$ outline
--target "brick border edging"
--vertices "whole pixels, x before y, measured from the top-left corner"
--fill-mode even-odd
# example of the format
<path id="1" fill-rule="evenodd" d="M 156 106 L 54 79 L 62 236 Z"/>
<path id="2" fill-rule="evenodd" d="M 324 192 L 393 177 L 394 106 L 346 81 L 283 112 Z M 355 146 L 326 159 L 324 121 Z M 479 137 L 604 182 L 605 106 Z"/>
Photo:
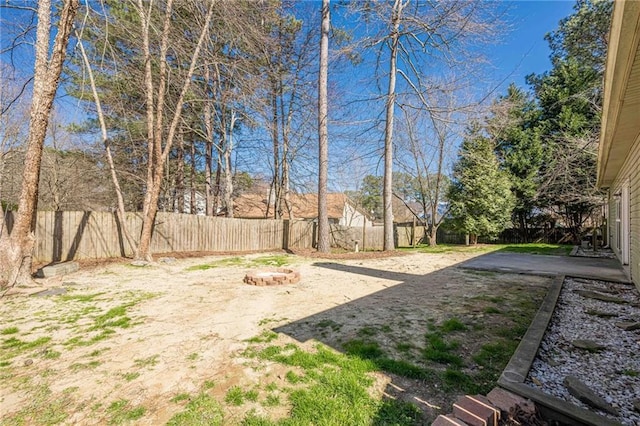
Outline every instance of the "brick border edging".
<path id="1" fill-rule="evenodd" d="M 270 268 L 259 270 L 249 273 L 244 277 L 243 282 L 250 285 L 259 286 L 267 286 L 291 284 L 297 284 L 300 280 L 300 272 L 289 268 Z M 260 274 L 268 274 L 270 273 L 275 273 L 274 275 L 260 276 Z"/>

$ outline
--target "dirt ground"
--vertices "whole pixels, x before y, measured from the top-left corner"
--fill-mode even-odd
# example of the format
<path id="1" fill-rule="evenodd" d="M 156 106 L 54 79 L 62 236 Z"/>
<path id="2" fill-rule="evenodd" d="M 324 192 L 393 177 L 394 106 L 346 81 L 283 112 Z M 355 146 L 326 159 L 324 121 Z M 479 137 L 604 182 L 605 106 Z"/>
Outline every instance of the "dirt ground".
<path id="1" fill-rule="evenodd" d="M 233 264 L 206 269 L 225 257 L 214 256 L 173 259 L 143 267 L 122 263 L 84 265 L 78 272 L 66 276 L 39 280 L 44 289 L 64 288 L 67 294 L 44 296 L 26 295 L 33 289 L 0 298 L 0 342 L 0 402 L 4 424 L 104 424 L 113 421 L 114 402 L 123 401 L 130 407 L 144 407 L 143 414 L 132 422 L 136 424 L 162 425 L 183 408 L 175 396 L 196 393 L 208 383 L 215 383 L 214 393 L 222 402 L 227 391 L 235 385 L 250 386 L 265 380 L 282 380 L 277 364 L 255 369 L 242 355 L 250 339 L 270 329 L 280 334 L 278 340 L 310 346 L 319 341 L 340 351 L 342 343 L 358 337 L 365 328 L 387 329 L 381 346 L 393 355 L 397 342 L 421 341 L 429 323 L 458 315 L 469 323 L 486 316 L 479 296 L 503 293 L 507 288 L 537 289 L 540 295 L 549 283 L 549 278 L 510 274 L 483 273 L 459 268 L 460 263 L 482 253 L 412 254 L 382 258 L 366 254 L 357 258 L 317 259 L 300 254 L 286 256 L 290 267 L 300 271 L 302 279 L 297 285 L 258 287 L 243 284 L 244 274 L 258 268 L 254 260 L 264 258 L 264 252 L 234 258 Z M 422 384 L 379 374 L 376 392 L 399 395 L 436 412 L 450 411 L 438 391 Z M 224 423 L 240 421 L 249 408 L 273 418 L 286 415 L 286 407 L 267 408 L 257 404 L 247 407 L 230 407 Z M 471 348 L 475 342 L 463 342 Z"/>

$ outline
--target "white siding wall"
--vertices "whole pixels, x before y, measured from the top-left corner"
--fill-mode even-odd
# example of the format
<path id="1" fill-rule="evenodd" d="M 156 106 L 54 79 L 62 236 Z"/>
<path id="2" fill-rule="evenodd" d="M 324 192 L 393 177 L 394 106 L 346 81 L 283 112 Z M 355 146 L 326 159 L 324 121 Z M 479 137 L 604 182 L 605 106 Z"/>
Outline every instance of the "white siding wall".
<path id="1" fill-rule="evenodd" d="M 346 202 L 343 209 L 343 213 L 342 217 L 339 221 L 339 225 L 346 226 L 357 227 L 361 227 L 363 226 L 367 227 L 373 225 L 363 214 L 358 211 L 352 206 Z"/>
<path id="2" fill-rule="evenodd" d="M 629 267 L 631 278 L 640 289 L 640 138 L 637 138 L 635 143 L 609 191 L 609 215 L 608 222 L 609 226 L 610 244 L 616 255 L 620 256 L 618 249 L 621 245 L 621 241 L 618 241 L 616 225 L 616 219 L 618 215 L 617 209 L 620 204 L 615 194 L 620 193 L 623 189 L 625 182 L 629 182 L 629 207 L 630 229 L 630 246 Z"/>

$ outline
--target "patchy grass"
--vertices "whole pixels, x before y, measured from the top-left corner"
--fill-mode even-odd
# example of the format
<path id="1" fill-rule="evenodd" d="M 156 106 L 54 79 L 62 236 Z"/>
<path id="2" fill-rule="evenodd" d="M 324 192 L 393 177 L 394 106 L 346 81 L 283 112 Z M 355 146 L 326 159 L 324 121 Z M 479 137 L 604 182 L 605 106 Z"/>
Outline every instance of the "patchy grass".
<path id="1" fill-rule="evenodd" d="M 202 425 L 215 426 L 223 424 L 224 416 L 222 408 L 219 402 L 213 397 L 206 392 L 202 392 L 193 398 L 189 398 L 188 402 L 182 411 L 176 414 L 168 421 L 167 426 L 179 426 Z"/>
<path id="2" fill-rule="evenodd" d="M 6 328 L 1 331 L 0 330 L 0 335 L 6 335 L 15 334 L 19 332 L 19 329 L 16 327 L 10 327 Z"/>
<path id="3" fill-rule="evenodd" d="M 109 416 L 109 424 L 115 424 L 117 425 L 137 420 L 143 417 L 146 411 L 145 407 L 132 407 L 128 400 L 122 399 L 112 402 L 107 409 L 107 412 Z"/>
<path id="4" fill-rule="evenodd" d="M 529 243 L 525 244 L 486 244 L 468 245 L 439 244 L 433 248 L 427 245 L 419 245 L 414 248 L 399 248 L 399 250 L 406 251 L 416 251 L 422 253 L 438 254 L 453 253 L 477 253 L 498 251 L 544 255 L 556 255 L 565 256 L 569 255 L 573 247 L 569 245 L 549 244 L 541 243 Z"/>
<path id="5" fill-rule="evenodd" d="M 541 255 L 549 255 L 568 256 L 574 246 L 568 245 L 537 243 L 529 243 L 527 244 L 514 244 L 496 245 L 497 250 L 505 252 L 522 253 Z"/>
<path id="6" fill-rule="evenodd" d="M 277 339 L 278 335 L 274 332 L 270 330 L 264 330 L 260 335 L 256 336 L 253 337 L 247 340 L 247 342 L 252 343 L 267 343 Z"/>
<path id="7" fill-rule="evenodd" d="M 280 267 L 290 264 L 292 257 L 287 255 L 268 255 L 254 258 L 238 257 L 233 257 L 225 258 L 204 264 L 194 265 L 186 268 L 186 271 L 200 271 L 225 267 L 236 267 L 234 266 L 250 268 L 263 266 Z"/>
<path id="8" fill-rule="evenodd" d="M 471 245 L 439 244 L 434 247 L 427 245 L 421 244 L 413 248 L 414 247 L 404 248 L 399 248 L 399 250 L 406 251 L 411 251 L 423 253 L 434 254 L 459 253 L 473 253 L 488 252 L 496 250 L 493 245 L 486 245 L 482 244 L 478 245 Z"/>
<path id="9" fill-rule="evenodd" d="M 154 366 L 158 364 L 159 363 L 158 359 L 160 355 L 154 355 L 149 357 L 140 359 L 136 359 L 135 358 L 134 363 L 137 367 L 144 368 L 144 367 L 149 368 Z"/>

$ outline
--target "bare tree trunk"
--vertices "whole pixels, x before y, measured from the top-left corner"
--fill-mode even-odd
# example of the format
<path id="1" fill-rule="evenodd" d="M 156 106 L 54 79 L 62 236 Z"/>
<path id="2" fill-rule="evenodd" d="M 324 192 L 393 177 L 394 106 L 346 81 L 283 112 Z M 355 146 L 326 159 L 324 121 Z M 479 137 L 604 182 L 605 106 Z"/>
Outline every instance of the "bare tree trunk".
<path id="1" fill-rule="evenodd" d="M 172 146 L 181 116 L 185 98 L 188 92 L 202 45 L 207 35 L 213 11 L 213 3 L 209 4 L 208 12 L 196 46 L 192 55 L 188 71 L 185 77 L 181 91 L 175 103 L 175 110 L 166 135 L 166 140 L 163 149 L 164 111 L 164 99 L 167 87 L 167 55 L 173 0 L 167 0 L 159 56 L 159 79 L 157 96 L 154 96 L 154 82 L 151 63 L 152 56 L 149 38 L 149 32 L 151 12 L 145 10 L 142 0 L 138 0 L 138 10 L 143 28 L 143 43 L 145 62 L 145 83 L 147 118 L 147 138 L 149 159 L 146 191 L 143 212 L 143 220 L 139 244 L 134 258 L 149 261 L 153 260 L 151 253 L 151 242 L 158 206 L 158 200 L 161 187 L 164 166 Z"/>
<path id="2" fill-rule="evenodd" d="M 126 225 L 126 214 L 123 194 L 116 171 L 107 131 L 106 123 L 100 98 L 97 91 L 93 71 L 81 40 L 81 36 L 76 30 L 76 36 L 78 39 L 78 44 L 89 79 L 91 87 L 99 123 L 100 123 L 101 134 L 111 178 L 116 193 L 117 205 L 117 219 L 121 226 L 122 231 L 130 249 L 134 252 L 136 248 L 136 243 L 132 237 Z"/>
<path id="3" fill-rule="evenodd" d="M 184 213 L 185 205 L 185 193 L 184 158 L 184 135 L 181 131 L 178 136 L 178 145 L 176 163 L 177 161 L 175 183 L 176 190 L 174 211 L 180 213 Z"/>
<path id="4" fill-rule="evenodd" d="M 235 111 L 231 111 L 230 123 L 229 124 L 228 135 L 224 150 L 223 157 L 225 172 L 225 181 L 224 202 L 227 212 L 227 217 L 232 218 L 234 214 L 233 209 L 233 200 L 232 196 L 233 192 L 233 175 L 231 161 L 231 155 L 233 147 L 233 131 L 236 120 Z"/>
<path id="5" fill-rule="evenodd" d="M 293 220 L 293 213 L 290 201 L 290 188 L 289 165 L 290 158 L 289 157 L 289 148 L 290 144 L 289 137 L 289 132 L 293 109 L 294 108 L 289 108 L 289 112 L 285 117 L 284 104 L 284 100 L 282 90 L 283 83 L 281 80 L 280 85 L 281 89 L 279 95 L 281 99 L 281 115 L 280 113 L 282 124 L 282 157 L 281 161 L 282 171 L 282 181 L 281 185 L 282 191 L 282 200 L 280 205 L 284 204 L 284 208 L 286 209 L 286 213 L 289 220 Z"/>
<path id="6" fill-rule="evenodd" d="M 217 165 L 216 169 L 214 185 L 213 202 L 213 211 L 216 216 L 220 206 L 220 199 L 221 177 L 221 172 L 222 162 L 220 153 L 218 152 L 216 163 Z"/>
<path id="7" fill-rule="evenodd" d="M 322 253 L 328 253 L 330 249 L 329 226 L 327 206 L 328 151 L 328 97 L 327 93 L 328 73 L 328 38 L 330 27 L 330 0 L 323 0 L 322 5 L 321 42 L 320 43 L 320 61 L 318 91 L 318 113 L 319 159 L 318 192 L 318 239 L 317 250 Z"/>
<path id="8" fill-rule="evenodd" d="M 194 215 L 197 214 L 196 195 L 196 154 L 195 141 L 192 139 L 190 147 L 190 158 L 191 162 L 190 179 L 190 214 Z"/>
<path id="9" fill-rule="evenodd" d="M 397 55 L 398 51 L 400 16 L 404 5 L 402 0 L 395 0 L 392 13 L 391 24 L 390 44 L 391 52 L 389 70 L 389 80 L 386 107 L 385 140 L 384 145 L 384 159 L 383 202 L 384 237 L 383 244 L 384 251 L 390 251 L 395 249 L 394 240 L 392 200 L 393 196 L 392 189 L 393 157 L 393 133 L 395 102 L 396 96 L 395 90 L 397 69 Z"/>
<path id="10" fill-rule="evenodd" d="M 212 160 L 213 138 L 213 126 L 211 114 L 211 107 L 212 99 L 209 98 L 209 90 L 205 90 L 207 98 L 205 99 L 204 110 L 204 121 L 206 138 L 205 149 L 205 201 L 206 205 L 205 212 L 206 216 L 213 216 L 213 202 L 212 179 Z M 209 66 L 205 66 L 205 83 L 206 87 L 209 87 L 210 77 L 210 70 Z"/>
<path id="11" fill-rule="evenodd" d="M 274 219 L 280 219 L 280 161 L 279 134 L 278 130 L 279 126 L 277 98 L 278 89 L 277 86 L 277 82 L 273 81 L 272 84 L 272 100 L 271 98 L 272 106 L 272 135 L 274 168 L 273 187 L 268 202 L 271 202 L 273 197 Z"/>
<path id="12" fill-rule="evenodd" d="M 3 232 L 0 237 L 0 289 L 18 284 L 27 284 L 31 282 L 32 255 L 35 243 L 35 221 L 37 213 L 38 188 L 43 146 L 46 135 L 49 118 L 63 65 L 69 38 L 73 26 L 73 22 L 79 6 L 78 0 L 66 0 L 60 13 L 60 19 L 51 55 L 49 58 L 51 23 L 51 0 L 39 0 L 38 5 L 38 17 L 33 86 L 26 157 L 19 203 L 11 235 Z"/>

